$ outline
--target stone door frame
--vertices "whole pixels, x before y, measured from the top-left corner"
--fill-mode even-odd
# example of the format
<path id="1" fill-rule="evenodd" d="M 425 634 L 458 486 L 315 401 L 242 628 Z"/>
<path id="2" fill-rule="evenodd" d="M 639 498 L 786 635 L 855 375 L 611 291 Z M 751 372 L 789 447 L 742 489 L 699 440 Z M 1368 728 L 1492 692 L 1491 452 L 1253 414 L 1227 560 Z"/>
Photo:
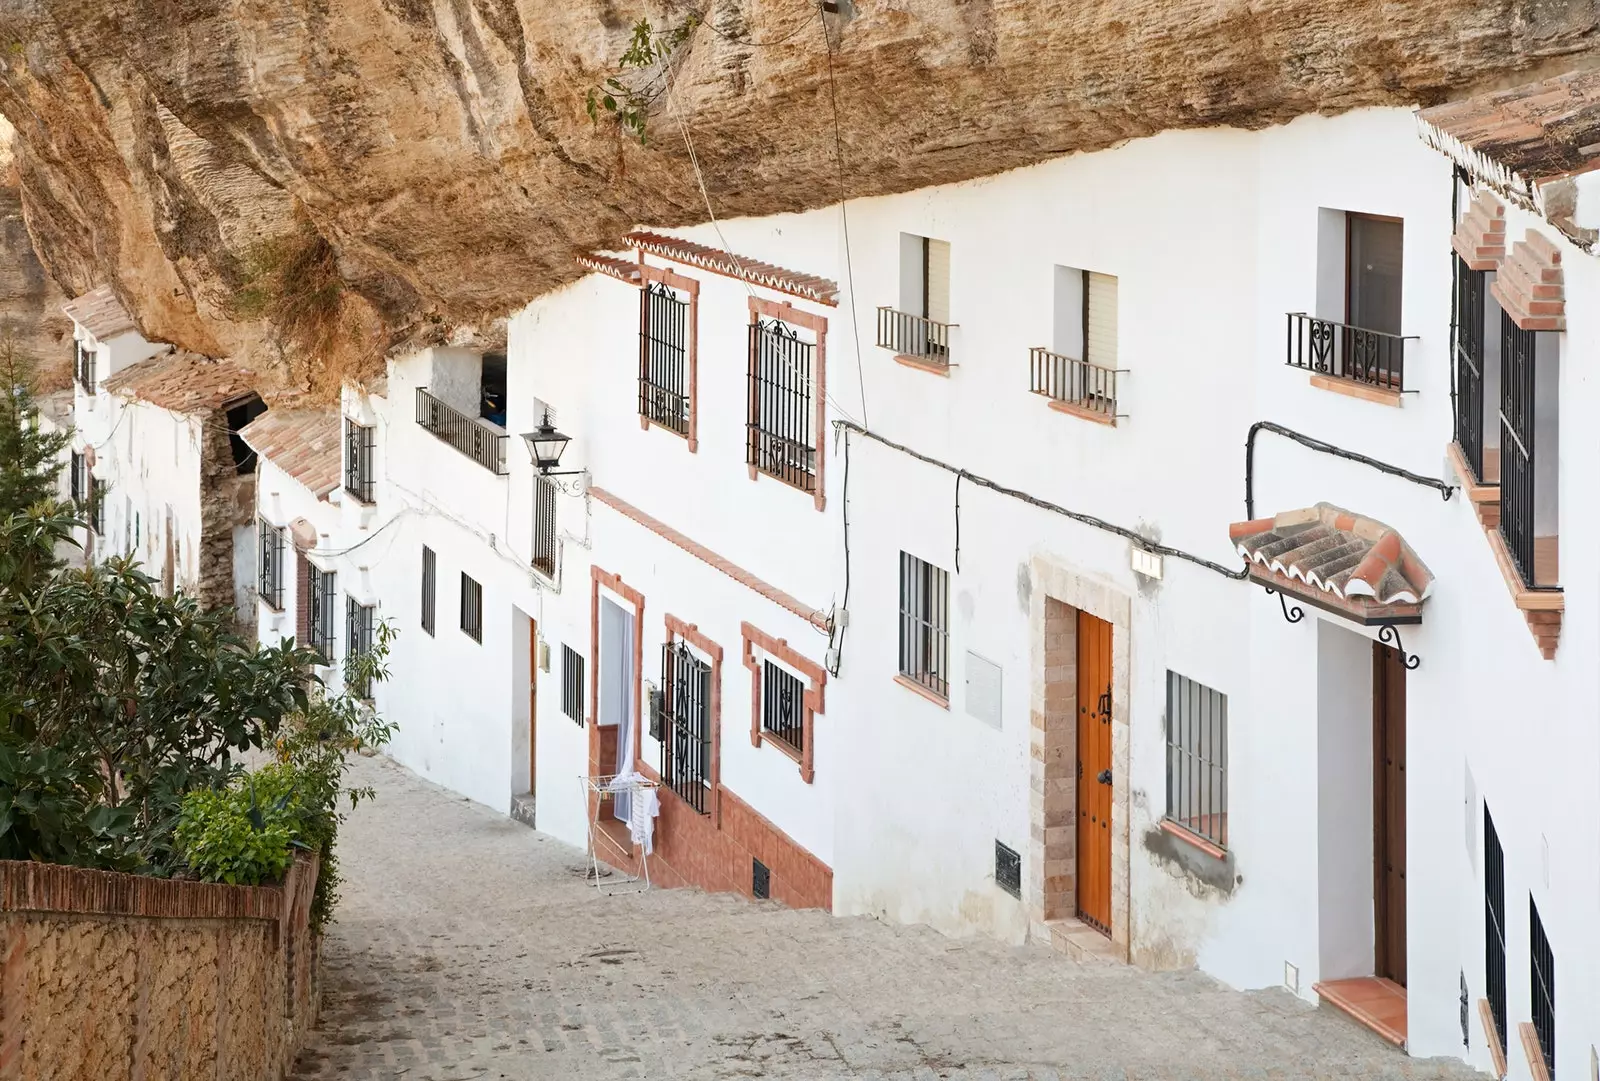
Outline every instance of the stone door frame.
<path id="1" fill-rule="evenodd" d="M 1130 905 L 1129 882 L 1130 837 L 1129 774 L 1130 767 L 1131 597 L 1107 584 L 1084 576 L 1049 558 L 1036 555 L 1029 564 L 1032 581 L 1030 600 L 1030 825 L 1027 896 L 1032 936 L 1050 942 L 1052 922 L 1075 918 L 1076 878 L 1077 614 L 1080 610 L 1112 624 L 1112 736 L 1111 951 L 1125 963 L 1130 953 Z"/>

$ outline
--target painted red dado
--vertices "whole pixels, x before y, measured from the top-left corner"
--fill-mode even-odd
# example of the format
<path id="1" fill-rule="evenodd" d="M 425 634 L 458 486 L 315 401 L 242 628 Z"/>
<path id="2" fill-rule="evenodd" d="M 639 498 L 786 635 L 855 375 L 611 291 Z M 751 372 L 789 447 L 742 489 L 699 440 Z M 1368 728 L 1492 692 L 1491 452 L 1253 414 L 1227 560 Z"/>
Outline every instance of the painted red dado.
<path id="1" fill-rule="evenodd" d="M 786 640 L 774 638 L 745 621 L 741 626 L 743 664 L 751 672 L 752 692 L 751 743 L 758 748 L 767 742 L 798 762 L 802 779 L 807 785 L 814 782 L 814 715 L 825 711 L 826 672 L 822 667 L 806 658 L 791 647 Z M 803 695 L 803 749 L 798 753 L 782 740 L 768 736 L 762 727 L 763 679 L 762 659 L 754 655 L 757 649 L 805 677 L 810 682 Z"/>
<path id="2" fill-rule="evenodd" d="M 723 648 L 700 632 L 697 627 L 669 614 L 664 618 L 669 640 L 684 640 L 707 657 L 712 665 L 710 719 L 712 727 L 711 784 L 706 814 L 701 814 L 666 787 L 659 790 L 660 812 L 655 827 L 654 850 L 649 859 L 649 874 L 654 885 L 670 888 L 690 886 L 714 892 L 729 892 L 752 898 L 753 861 L 759 859 L 769 870 L 769 897 L 793 908 L 832 908 L 832 870 L 723 785 L 720 778 L 722 713 L 721 681 Z M 591 725 L 591 772 L 615 758 L 615 731 Z M 641 873 L 638 850 L 628 844 L 624 830 L 609 830 L 629 857 L 609 860 L 631 874 Z M 659 782 L 659 771 L 640 757 L 634 767 L 644 776 Z M 820 710 L 820 683 L 813 684 L 817 691 Z"/>

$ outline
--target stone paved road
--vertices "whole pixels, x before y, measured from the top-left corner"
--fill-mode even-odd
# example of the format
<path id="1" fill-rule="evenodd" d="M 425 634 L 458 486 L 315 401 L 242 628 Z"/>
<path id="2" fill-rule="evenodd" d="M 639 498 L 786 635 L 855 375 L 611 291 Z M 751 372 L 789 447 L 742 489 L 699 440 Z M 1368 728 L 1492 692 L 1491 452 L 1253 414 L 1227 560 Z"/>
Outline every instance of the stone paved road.
<path id="1" fill-rule="evenodd" d="M 684 890 L 604 897 L 581 879 L 581 853 L 445 791 L 380 758 L 359 763 L 357 780 L 376 784 L 380 799 L 355 813 L 340 845 L 347 881 L 341 910 L 327 941 L 323 1025 L 299 1061 L 296 1079 L 349 1078 L 413 1081 L 802 1078 L 901 1081 L 1091 1078 L 1477 1078 L 1461 1067 L 1407 1058 L 1331 1012 L 1307 1007 L 1283 991 L 1237 994 L 1198 974 L 1149 974 L 1122 967 L 1083 967 L 1045 949 L 951 940 L 927 929 L 891 927 L 868 919 L 839 919 Z"/>

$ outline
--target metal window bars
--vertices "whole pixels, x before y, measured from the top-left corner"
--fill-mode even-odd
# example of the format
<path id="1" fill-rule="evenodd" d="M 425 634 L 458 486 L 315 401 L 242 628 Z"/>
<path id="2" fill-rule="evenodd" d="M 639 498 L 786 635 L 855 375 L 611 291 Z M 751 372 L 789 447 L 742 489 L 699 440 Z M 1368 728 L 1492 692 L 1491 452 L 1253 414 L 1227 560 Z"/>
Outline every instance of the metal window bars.
<path id="1" fill-rule="evenodd" d="M 1501 1054 L 1506 1054 L 1508 1040 L 1507 973 L 1507 952 L 1505 932 L 1505 902 L 1504 853 L 1491 815 L 1486 803 L 1484 809 L 1484 836 L 1485 970 L 1485 994 L 1495 1026 Z"/>
<path id="2" fill-rule="evenodd" d="M 481 643 L 483 632 L 483 597 L 481 584 L 463 572 L 461 576 L 460 601 L 460 629 L 475 641 Z"/>
<path id="3" fill-rule="evenodd" d="M 320 570 L 314 566 L 309 566 L 309 584 L 308 645 L 317 652 L 324 665 L 332 665 L 334 660 L 336 584 L 336 572 Z"/>
<path id="4" fill-rule="evenodd" d="M 423 631 L 431 636 L 435 634 L 436 622 L 436 595 L 437 591 L 436 572 L 436 555 L 431 548 L 423 546 L 421 556 L 421 587 L 420 620 Z"/>
<path id="5" fill-rule="evenodd" d="M 1414 336 L 1395 335 L 1316 318 L 1304 313 L 1289 313 L 1287 332 L 1287 365 L 1396 392 L 1404 392 L 1404 344 Z"/>
<path id="6" fill-rule="evenodd" d="M 1484 482 L 1484 447 L 1485 343 L 1484 339 L 1486 272 L 1471 270 L 1458 255 L 1456 259 L 1456 298 L 1457 322 L 1454 347 L 1456 364 L 1455 438 L 1475 477 L 1480 483 Z"/>
<path id="7" fill-rule="evenodd" d="M 372 680 L 370 674 L 364 673 L 358 674 L 348 669 L 348 665 L 371 651 L 373 644 L 375 607 L 359 604 L 353 597 L 347 596 L 346 614 L 347 644 L 347 689 L 359 699 L 370 699 L 372 695 Z"/>
<path id="8" fill-rule="evenodd" d="M 1117 410 L 1117 377 L 1126 370 L 1105 367 L 1087 360 L 1080 360 L 1039 347 L 1030 349 L 1030 390 L 1114 424 L 1120 415 Z"/>
<path id="9" fill-rule="evenodd" d="M 374 476 L 373 463 L 376 431 L 375 427 L 361 425 L 345 417 L 344 488 L 363 503 L 372 503 L 374 493 Z"/>
<path id="10" fill-rule="evenodd" d="M 97 535 L 103 535 L 105 531 L 104 513 L 105 507 L 105 486 L 86 466 L 85 473 L 85 489 L 87 500 L 87 515 L 89 529 Z"/>
<path id="11" fill-rule="evenodd" d="M 1500 530 L 1525 586 L 1535 586 L 1535 397 L 1536 333 L 1519 328 L 1508 313 L 1502 313 L 1502 361 L 1500 421 Z"/>
<path id="12" fill-rule="evenodd" d="M 87 348 L 82 341 L 75 341 L 74 371 L 78 383 L 85 392 L 91 394 L 95 393 L 97 376 L 95 351 Z"/>
<path id="13" fill-rule="evenodd" d="M 660 712 L 660 773 L 663 783 L 700 814 L 707 814 L 706 798 L 711 776 L 711 730 L 709 716 L 711 666 L 697 657 L 685 641 L 666 642 L 662 649 L 662 685 L 658 708 Z"/>
<path id="14" fill-rule="evenodd" d="M 556 573 L 558 549 L 556 501 L 557 485 L 553 479 L 543 476 L 536 476 L 534 486 L 534 515 L 532 567 L 547 578 L 553 579 Z"/>
<path id="15" fill-rule="evenodd" d="M 70 497 L 74 506 L 81 507 L 85 497 L 85 490 L 86 458 L 82 453 L 73 451 L 70 457 Z"/>
<path id="16" fill-rule="evenodd" d="M 456 410 L 431 394 L 424 388 L 417 388 L 416 419 L 418 424 L 441 440 L 495 475 L 506 475 L 508 471 L 507 458 L 508 433 L 494 429 L 479 419 Z"/>
<path id="17" fill-rule="evenodd" d="M 1555 1031 L 1555 987 L 1553 954 L 1536 904 L 1530 895 L 1530 971 L 1532 1006 L 1532 1021 L 1539 1040 L 1540 1048 L 1548 1075 L 1552 1080 L 1556 1077 Z"/>
<path id="18" fill-rule="evenodd" d="M 803 752 L 805 739 L 803 699 L 804 687 L 800 678 L 770 660 L 766 660 L 763 667 L 762 682 L 762 731 L 798 752 Z"/>
<path id="19" fill-rule="evenodd" d="M 1167 818 L 1197 836 L 1224 848 L 1227 844 L 1227 700 L 1224 694 L 1170 670 L 1167 675 Z"/>
<path id="20" fill-rule="evenodd" d="M 954 325 L 903 312 L 888 306 L 880 306 L 877 310 L 877 346 L 891 350 L 899 355 L 915 358 L 948 367 L 950 352 L 950 330 Z"/>
<path id="21" fill-rule="evenodd" d="M 562 712 L 570 719 L 582 725 L 585 719 L 585 659 L 569 645 L 563 644 L 562 665 Z"/>
<path id="22" fill-rule="evenodd" d="M 678 299 L 676 292 L 663 283 L 649 282 L 641 294 L 640 357 L 638 411 L 640 416 L 681 435 L 688 435 L 690 403 L 688 389 L 688 302 Z"/>
<path id="23" fill-rule="evenodd" d="M 802 340 L 796 331 L 779 320 L 758 318 L 750 325 L 746 464 L 809 493 L 816 485 L 816 449 L 813 443 L 812 377 L 816 344 Z"/>
<path id="24" fill-rule="evenodd" d="M 943 698 L 948 698 L 948 572 L 907 553 L 900 552 L 899 674 Z"/>
<path id="25" fill-rule="evenodd" d="M 284 531 L 271 525 L 263 519 L 258 519 L 259 568 L 258 594 L 261 601 L 274 611 L 281 611 L 283 607 L 284 582 L 283 577 Z"/>

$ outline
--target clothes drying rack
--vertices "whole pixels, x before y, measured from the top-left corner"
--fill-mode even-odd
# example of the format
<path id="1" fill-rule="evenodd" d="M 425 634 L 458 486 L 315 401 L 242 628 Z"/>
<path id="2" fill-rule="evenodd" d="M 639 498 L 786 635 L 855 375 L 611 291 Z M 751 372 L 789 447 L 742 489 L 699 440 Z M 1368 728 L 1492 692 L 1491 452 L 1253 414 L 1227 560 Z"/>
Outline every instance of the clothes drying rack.
<path id="1" fill-rule="evenodd" d="M 597 889 L 609 895 L 642 892 L 651 888 L 649 873 L 649 857 L 642 846 L 636 846 L 641 874 L 634 876 L 618 871 L 623 880 L 614 888 L 606 889 L 602 884 L 601 852 L 617 855 L 622 863 L 632 856 L 632 847 L 625 848 L 602 828 L 602 817 L 613 804 L 607 805 L 603 798 L 620 792 L 638 793 L 659 788 L 658 782 L 636 775 L 628 781 L 619 783 L 618 775 L 580 776 L 588 820 L 586 857 L 588 862 L 587 870 Z"/>

